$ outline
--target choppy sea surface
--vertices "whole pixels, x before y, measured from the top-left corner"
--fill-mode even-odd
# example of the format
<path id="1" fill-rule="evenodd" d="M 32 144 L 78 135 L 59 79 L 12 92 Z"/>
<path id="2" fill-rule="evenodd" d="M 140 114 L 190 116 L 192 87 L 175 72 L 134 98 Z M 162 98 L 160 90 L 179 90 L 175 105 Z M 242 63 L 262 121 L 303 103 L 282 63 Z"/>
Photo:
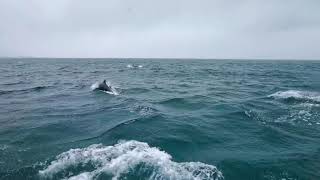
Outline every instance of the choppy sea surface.
<path id="1" fill-rule="evenodd" d="M 133 179 L 184 180 L 189 179 L 242 180 L 313 180 L 320 179 L 320 61 L 205 60 L 123 59 L 4 59 L 0 60 L 0 179 Z M 95 90 L 95 84 L 105 79 L 117 90 L 113 94 Z"/>

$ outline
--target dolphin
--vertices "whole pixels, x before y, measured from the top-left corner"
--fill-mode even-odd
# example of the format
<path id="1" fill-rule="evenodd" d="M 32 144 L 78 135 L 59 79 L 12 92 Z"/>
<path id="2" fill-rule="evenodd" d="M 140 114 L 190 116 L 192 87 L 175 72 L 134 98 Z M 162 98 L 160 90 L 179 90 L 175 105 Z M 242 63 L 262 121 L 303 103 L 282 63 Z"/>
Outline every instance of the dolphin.
<path id="1" fill-rule="evenodd" d="M 106 80 L 103 81 L 103 82 L 98 85 L 97 89 L 100 90 L 109 92 L 113 92 L 112 89 L 112 87 L 106 83 Z"/>

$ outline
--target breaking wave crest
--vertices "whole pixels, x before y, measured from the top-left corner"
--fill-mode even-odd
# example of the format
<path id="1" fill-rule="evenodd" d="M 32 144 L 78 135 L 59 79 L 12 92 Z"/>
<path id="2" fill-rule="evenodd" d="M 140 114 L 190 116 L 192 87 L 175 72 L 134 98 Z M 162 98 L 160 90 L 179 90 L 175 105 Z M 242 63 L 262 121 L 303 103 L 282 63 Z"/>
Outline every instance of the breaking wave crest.
<path id="1" fill-rule="evenodd" d="M 135 65 L 129 64 L 128 63 L 127 68 L 142 68 L 144 66 L 142 65 Z"/>
<path id="2" fill-rule="evenodd" d="M 105 146 L 101 144 L 95 144 L 82 149 L 72 149 L 57 156 L 55 160 L 50 163 L 44 170 L 39 171 L 40 178 L 51 179 L 83 179 L 87 180 L 94 179 L 131 179 L 135 177 L 145 177 L 142 179 L 157 179 L 161 180 L 168 179 L 178 179 L 216 180 L 223 179 L 222 173 L 214 166 L 198 162 L 184 162 L 180 163 L 172 161 L 172 158 L 169 154 L 154 147 L 150 147 L 147 143 L 136 141 L 121 141 L 113 146 Z"/>
<path id="3" fill-rule="evenodd" d="M 274 105 L 279 107 L 277 113 L 270 112 L 264 113 L 255 112 L 254 110 L 246 111 L 246 115 L 251 118 L 261 121 L 264 123 L 268 122 L 281 123 L 288 123 L 294 125 L 306 125 L 310 126 L 315 125 L 320 125 L 319 117 L 320 117 L 319 111 L 320 105 L 320 92 L 305 91 L 291 90 L 286 91 L 279 91 L 275 93 L 268 96 L 279 100 L 284 100 L 279 104 Z M 267 114 L 277 114 L 277 116 L 268 117 L 270 116 Z"/>
<path id="4" fill-rule="evenodd" d="M 271 97 L 281 99 L 288 99 L 290 98 L 298 100 L 303 100 L 308 101 L 319 102 L 320 104 L 320 93 L 315 92 L 303 91 L 291 90 L 287 90 L 289 91 L 280 91 L 270 95 L 268 96 Z"/>

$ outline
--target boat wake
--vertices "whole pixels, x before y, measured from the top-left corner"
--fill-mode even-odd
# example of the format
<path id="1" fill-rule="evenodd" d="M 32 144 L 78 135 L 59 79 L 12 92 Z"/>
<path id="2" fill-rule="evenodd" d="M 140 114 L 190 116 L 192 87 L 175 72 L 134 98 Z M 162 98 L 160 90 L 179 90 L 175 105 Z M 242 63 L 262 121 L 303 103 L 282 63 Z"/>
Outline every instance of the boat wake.
<path id="1" fill-rule="evenodd" d="M 51 179 L 83 179 L 87 180 L 94 179 L 134 179 L 134 177 L 144 177 L 144 179 L 181 179 L 186 180 L 197 179 L 216 180 L 223 179 L 223 175 L 215 166 L 206 164 L 199 162 L 184 162 L 180 163 L 172 161 L 172 158 L 169 154 L 154 147 L 150 147 L 147 143 L 132 140 L 130 141 L 121 141 L 113 146 L 105 146 L 101 144 L 95 144 L 82 149 L 72 149 L 57 156 L 55 160 L 49 163 L 47 167 L 39 172 L 40 178 Z"/>

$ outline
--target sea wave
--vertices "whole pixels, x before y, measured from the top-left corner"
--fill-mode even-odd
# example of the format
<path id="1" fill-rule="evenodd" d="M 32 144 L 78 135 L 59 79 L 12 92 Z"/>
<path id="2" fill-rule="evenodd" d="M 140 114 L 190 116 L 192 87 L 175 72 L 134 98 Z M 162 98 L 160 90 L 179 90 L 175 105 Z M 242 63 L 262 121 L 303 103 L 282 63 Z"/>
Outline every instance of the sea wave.
<path id="1" fill-rule="evenodd" d="M 35 87 L 28 88 L 24 89 L 10 90 L 0 90 L 0 95 L 10 94 L 17 93 L 23 93 L 32 92 L 36 92 L 41 91 L 45 89 L 51 88 L 51 86 L 37 86 Z"/>
<path id="2" fill-rule="evenodd" d="M 13 85 L 17 85 L 26 84 L 26 82 L 24 81 L 14 81 L 10 82 L 2 83 L 1 85 L 9 86 Z"/>
<path id="3" fill-rule="evenodd" d="M 268 112 L 263 112 L 252 109 L 245 112 L 248 117 L 261 122 L 266 123 L 288 123 L 292 125 L 304 126 L 306 125 L 310 126 L 315 125 L 320 125 L 319 117 L 320 117 L 319 111 L 320 103 L 320 93 L 311 91 L 288 90 L 286 91 L 279 91 L 268 96 L 269 97 L 280 100 L 284 100 L 284 102 L 280 104 L 273 104 L 280 109 L 276 110 L 274 109 Z"/>
<path id="4" fill-rule="evenodd" d="M 147 143 L 132 140 L 130 141 L 121 141 L 113 146 L 105 146 L 101 144 L 95 144 L 82 149 L 72 149 L 57 156 L 55 160 L 50 163 L 45 169 L 39 171 L 40 178 L 67 179 L 98 179 L 104 177 L 108 177 L 114 179 L 127 179 L 131 177 L 145 177 L 145 179 L 185 179 L 183 180 L 194 179 L 200 180 L 201 179 L 214 180 L 223 179 L 223 175 L 215 166 L 206 164 L 199 162 L 185 162 L 179 163 L 173 161 L 171 155 L 154 147 L 150 147 Z"/>
<path id="5" fill-rule="evenodd" d="M 287 99 L 291 98 L 299 100 L 304 100 L 309 101 L 320 102 L 320 93 L 316 92 L 304 91 L 293 90 L 289 90 L 287 91 L 279 91 L 275 93 L 268 96 L 269 97 L 271 97 L 281 99 Z"/>

